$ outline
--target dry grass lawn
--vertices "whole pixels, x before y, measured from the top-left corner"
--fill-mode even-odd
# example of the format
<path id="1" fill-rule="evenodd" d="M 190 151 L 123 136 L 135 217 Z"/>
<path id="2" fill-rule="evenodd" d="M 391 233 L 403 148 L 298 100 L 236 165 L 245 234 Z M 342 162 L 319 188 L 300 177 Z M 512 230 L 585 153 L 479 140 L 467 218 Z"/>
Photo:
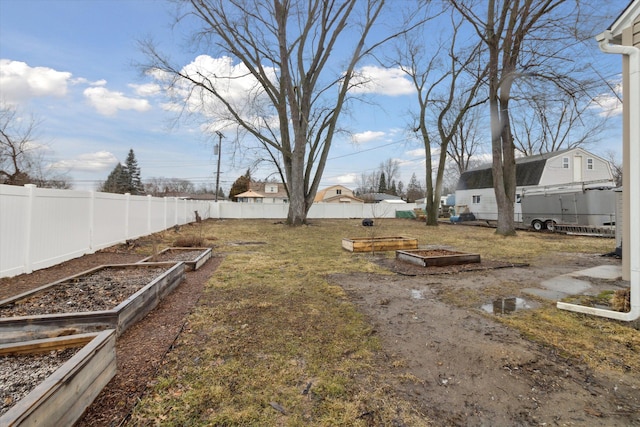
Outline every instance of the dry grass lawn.
<path id="1" fill-rule="evenodd" d="M 365 272 L 391 274 L 371 262 L 371 255 L 351 253 L 340 248 L 343 237 L 404 236 L 418 238 L 420 245 L 445 245 L 469 252 L 481 253 L 483 260 L 488 259 L 536 264 L 542 254 L 557 252 L 603 253 L 611 251 L 612 240 L 521 232 L 515 237 L 503 238 L 489 228 L 445 225 L 433 229 L 413 220 L 390 219 L 379 221 L 374 228 L 362 227 L 359 220 L 317 220 L 306 226 L 293 229 L 272 220 L 212 220 L 181 228 L 180 237 L 191 235 L 204 239 L 224 261 L 209 280 L 207 287 L 150 393 L 137 406 L 130 421 L 134 425 L 224 425 L 349 426 L 370 425 L 373 412 L 375 425 L 431 425 L 429 421 L 389 388 L 387 375 L 394 375 L 393 369 L 378 370 L 384 362 L 375 332 L 339 287 L 330 285 L 324 278 L 331 273 Z M 638 331 L 625 324 L 544 307 L 518 316 L 502 318 L 504 322 L 521 331 L 530 339 L 557 348 L 559 352 L 588 362 L 595 370 L 602 364 L 608 368 L 640 370 Z M 612 366 L 603 354 L 611 350 L 626 361 L 627 368 Z M 177 236 L 166 231 L 161 246 L 171 245 Z M 396 381 L 406 374 L 399 368 Z"/>

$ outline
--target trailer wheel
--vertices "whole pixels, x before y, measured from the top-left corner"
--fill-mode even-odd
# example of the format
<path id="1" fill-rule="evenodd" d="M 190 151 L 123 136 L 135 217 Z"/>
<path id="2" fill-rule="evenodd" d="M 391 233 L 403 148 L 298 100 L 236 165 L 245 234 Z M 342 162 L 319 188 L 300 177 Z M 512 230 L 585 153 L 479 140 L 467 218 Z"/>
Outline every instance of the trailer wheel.
<path id="1" fill-rule="evenodd" d="M 540 231 L 543 230 L 544 226 L 541 220 L 534 220 L 531 224 L 533 229 L 536 231 Z"/>
<path id="2" fill-rule="evenodd" d="M 550 231 L 554 231 L 555 229 L 555 221 L 551 220 L 549 220 L 545 222 L 545 225 L 546 229 Z"/>

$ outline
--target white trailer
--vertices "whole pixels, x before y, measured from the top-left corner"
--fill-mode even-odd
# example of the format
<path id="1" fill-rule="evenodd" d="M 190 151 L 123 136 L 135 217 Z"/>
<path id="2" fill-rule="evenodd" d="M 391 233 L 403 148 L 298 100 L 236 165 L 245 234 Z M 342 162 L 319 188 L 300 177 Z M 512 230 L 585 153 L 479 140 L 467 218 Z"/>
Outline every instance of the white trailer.
<path id="1" fill-rule="evenodd" d="M 551 190 L 535 190 L 522 192 L 521 202 L 523 225 L 530 225 L 534 230 L 539 231 L 544 229 L 553 230 L 562 226 L 611 227 L 615 226 L 616 216 L 616 193 L 612 187 L 599 187 L 597 188 L 586 188 L 570 190 L 565 189 Z"/>

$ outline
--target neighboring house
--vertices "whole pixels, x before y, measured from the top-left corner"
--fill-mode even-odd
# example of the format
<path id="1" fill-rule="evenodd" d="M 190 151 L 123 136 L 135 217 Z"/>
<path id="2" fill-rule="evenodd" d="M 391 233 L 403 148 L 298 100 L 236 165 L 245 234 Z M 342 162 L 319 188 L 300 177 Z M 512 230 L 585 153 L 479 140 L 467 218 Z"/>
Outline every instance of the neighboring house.
<path id="1" fill-rule="evenodd" d="M 241 193 L 235 196 L 235 201 L 243 203 L 254 203 L 277 204 L 288 203 L 288 196 L 284 184 L 276 182 L 251 182 L 249 190 L 243 193 Z"/>
<path id="2" fill-rule="evenodd" d="M 250 189 L 248 191 L 238 194 L 234 197 L 237 202 L 242 203 L 263 203 L 264 197 L 263 195 L 254 191 Z"/>
<path id="3" fill-rule="evenodd" d="M 354 196 L 353 191 L 341 185 L 335 185 L 326 188 L 317 192 L 316 197 L 315 195 L 314 203 L 364 203 L 363 200 Z"/>
<path id="4" fill-rule="evenodd" d="M 514 207 L 515 221 L 519 222 L 523 219 L 520 201 L 523 191 L 537 189 L 553 188 L 557 189 L 563 186 L 567 188 L 583 186 L 592 187 L 613 187 L 615 183 L 612 171 L 609 162 L 581 148 L 575 148 L 538 155 L 523 157 L 516 159 L 516 203 Z M 464 172 L 459 179 L 455 195 L 456 213 L 472 212 L 478 220 L 497 220 L 497 205 L 494 192 L 491 165 L 487 165 Z"/>

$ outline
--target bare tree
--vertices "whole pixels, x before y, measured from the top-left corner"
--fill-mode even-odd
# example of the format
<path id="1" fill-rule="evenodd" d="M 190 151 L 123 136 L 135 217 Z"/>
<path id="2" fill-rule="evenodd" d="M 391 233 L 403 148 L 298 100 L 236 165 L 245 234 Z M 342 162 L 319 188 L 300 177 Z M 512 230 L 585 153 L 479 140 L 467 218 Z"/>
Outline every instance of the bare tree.
<path id="1" fill-rule="evenodd" d="M 35 184 L 40 187 L 67 189 L 71 187 L 68 179 L 64 173 L 55 171 L 50 168 L 44 156 L 44 146 L 36 142 L 36 132 L 40 122 L 32 116 L 25 119 L 15 106 L 3 103 L 0 106 L 0 184 L 14 185 Z"/>
<path id="2" fill-rule="evenodd" d="M 618 187 L 622 186 L 623 180 L 623 169 L 622 162 L 617 155 L 614 150 L 608 150 L 606 153 L 606 158 L 611 166 L 614 178 L 615 183 Z"/>
<path id="3" fill-rule="evenodd" d="M 259 143 L 285 184 L 289 199 L 288 224 L 299 225 L 304 223 L 320 183 L 339 118 L 353 85 L 363 80 L 355 79 L 357 63 L 375 47 L 389 39 L 383 36 L 378 43 L 367 44 L 373 27 L 378 20 L 385 5 L 384 0 L 344 0 L 340 1 L 314 0 L 177 0 L 182 7 L 181 15 L 202 26 L 194 37 L 203 47 L 240 63 L 243 75 L 234 77 L 216 75 L 203 67 L 179 68 L 161 55 L 152 43 L 146 43 L 143 48 L 151 62 L 147 67 L 148 72 L 170 77 L 169 86 L 183 97 L 183 101 L 197 104 L 201 110 L 213 115 L 218 124 L 238 126 Z M 228 93 L 228 87 L 240 78 L 249 83 L 240 102 Z M 221 108 L 216 111 L 206 103 L 213 99 Z"/>
<path id="4" fill-rule="evenodd" d="M 562 0 L 484 0 L 486 15 L 480 12 L 483 8 L 474 0 L 449 0 L 455 9 L 472 25 L 478 37 L 488 49 L 488 87 L 491 127 L 492 165 L 492 176 L 498 211 L 497 233 L 503 235 L 515 235 L 514 208 L 516 189 L 515 149 L 510 112 L 511 102 L 526 98 L 526 93 L 530 96 L 537 91 L 536 83 L 547 81 L 570 96 L 581 96 L 586 83 L 584 68 L 580 62 L 579 48 L 585 36 L 579 29 L 586 15 L 581 3 Z"/>
<path id="5" fill-rule="evenodd" d="M 443 180 L 446 167 L 449 145 L 458 136 L 459 127 L 463 125 L 465 117 L 473 108 L 486 101 L 478 98 L 478 92 L 481 86 L 486 67 L 479 64 L 480 44 L 461 50 L 456 43 L 461 22 L 452 22 L 452 33 L 447 35 L 447 52 L 441 56 L 442 45 L 435 54 L 430 55 L 425 46 L 426 37 L 405 37 L 406 47 L 398 49 L 398 65 L 404 70 L 414 85 L 417 94 L 418 110 L 413 127 L 422 141 L 425 149 L 426 164 L 426 224 L 432 226 L 437 225 L 438 214 Z M 437 165 L 434 172 L 432 162 L 432 143 L 436 148 L 435 153 L 438 157 Z"/>
<path id="6" fill-rule="evenodd" d="M 398 160 L 392 159 L 390 158 L 385 161 L 381 163 L 379 168 L 384 174 L 386 180 L 387 188 L 390 188 L 392 182 L 397 180 L 399 173 L 399 168 L 400 168 Z"/>
<path id="7" fill-rule="evenodd" d="M 151 177 L 153 178 L 146 179 L 144 185 L 144 194 L 161 197 L 164 196 L 175 196 L 187 194 L 196 193 L 195 185 L 189 180 L 177 178 Z"/>
<path id="8" fill-rule="evenodd" d="M 517 149 L 526 155 L 531 155 L 550 152 L 584 146 L 594 142 L 604 129 L 607 120 L 606 116 L 598 115 L 592 107 L 594 96 L 587 95 L 583 97 L 570 96 L 561 92 L 549 97 L 549 92 L 545 91 L 540 94 L 535 94 L 526 100 L 523 108 L 517 110 L 511 109 L 511 121 L 514 125 L 513 130 L 514 142 Z"/>
<path id="9" fill-rule="evenodd" d="M 29 173 L 33 166 L 33 155 L 36 149 L 34 142 L 34 134 L 38 124 L 37 120 L 32 117 L 25 121 L 20 116 L 16 108 L 13 106 L 3 103 L 0 107 L 0 183 L 11 185 L 23 185 L 30 182 Z"/>
<path id="10" fill-rule="evenodd" d="M 450 129 L 455 129 L 450 142 L 447 147 L 448 158 L 454 163 L 458 178 L 464 172 L 469 169 L 476 166 L 478 162 L 477 157 L 481 152 L 484 146 L 483 137 L 480 131 L 480 124 L 481 110 L 478 108 L 474 108 L 467 111 L 463 120 L 460 121 L 457 127 L 453 127 L 448 115 L 445 119 L 450 122 L 445 126 Z M 459 100 L 451 107 L 456 111 L 461 109 Z M 453 114 L 454 119 L 458 114 Z"/>

